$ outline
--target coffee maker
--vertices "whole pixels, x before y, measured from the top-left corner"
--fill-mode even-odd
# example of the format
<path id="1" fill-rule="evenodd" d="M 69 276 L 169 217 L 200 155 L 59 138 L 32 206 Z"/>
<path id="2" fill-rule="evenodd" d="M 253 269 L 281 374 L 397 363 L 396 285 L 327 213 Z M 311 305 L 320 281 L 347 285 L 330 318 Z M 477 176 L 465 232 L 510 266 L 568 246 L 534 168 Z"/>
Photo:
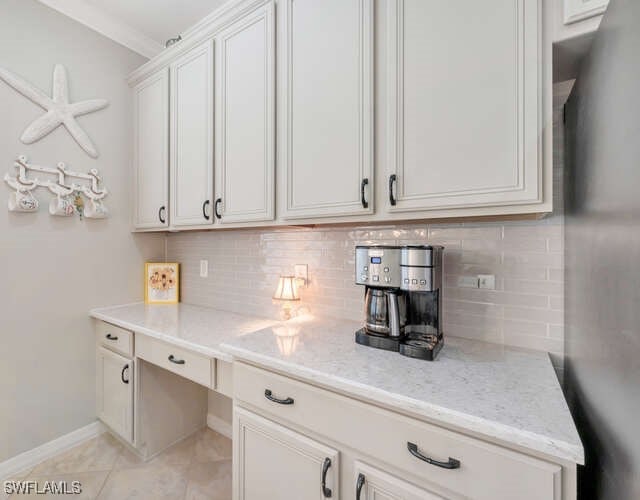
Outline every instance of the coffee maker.
<path id="1" fill-rule="evenodd" d="M 398 352 L 403 355 L 433 361 L 443 346 L 442 313 L 442 258 L 443 246 L 422 246 L 408 245 L 406 246 L 356 246 L 356 284 L 365 285 L 365 316 L 364 327 L 356 332 L 356 342 L 362 345 Z"/>

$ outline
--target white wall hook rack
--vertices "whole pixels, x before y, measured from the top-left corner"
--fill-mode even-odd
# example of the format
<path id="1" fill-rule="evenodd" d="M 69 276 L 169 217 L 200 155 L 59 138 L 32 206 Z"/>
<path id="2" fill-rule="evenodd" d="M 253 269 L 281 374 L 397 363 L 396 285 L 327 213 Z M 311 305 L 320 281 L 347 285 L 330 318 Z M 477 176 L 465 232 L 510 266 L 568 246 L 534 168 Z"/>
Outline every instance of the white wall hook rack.
<path id="1" fill-rule="evenodd" d="M 33 212 L 38 210 L 39 204 L 32 191 L 39 187 L 48 189 L 55 197 L 50 200 L 49 211 L 51 215 L 62 216 L 70 216 L 75 213 L 88 218 L 104 218 L 108 215 L 108 211 L 102 200 L 109 192 L 100 186 L 102 180 L 97 169 L 92 169 L 87 173 L 82 173 L 69 170 L 63 162 L 59 162 L 55 167 L 42 166 L 29 163 L 26 156 L 21 155 L 14 162 L 15 174 L 11 175 L 7 173 L 4 178 L 5 182 L 14 190 L 9 197 L 8 207 L 10 211 L 21 212 Z M 43 180 L 38 177 L 31 178 L 27 177 L 30 172 L 37 172 L 47 175 Z M 81 194 L 88 199 L 89 203 L 85 204 Z M 81 182 L 73 182 L 74 179 Z"/>

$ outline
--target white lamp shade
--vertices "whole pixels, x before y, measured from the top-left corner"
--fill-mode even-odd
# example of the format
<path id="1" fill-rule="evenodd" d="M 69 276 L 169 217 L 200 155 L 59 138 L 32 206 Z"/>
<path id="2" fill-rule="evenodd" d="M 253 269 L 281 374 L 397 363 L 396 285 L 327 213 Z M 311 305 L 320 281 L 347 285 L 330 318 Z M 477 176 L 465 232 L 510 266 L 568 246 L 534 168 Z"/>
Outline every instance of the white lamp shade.
<path id="1" fill-rule="evenodd" d="M 275 294 L 274 293 L 273 299 L 277 300 L 290 301 L 294 301 L 299 300 L 299 298 L 296 281 L 294 276 L 280 276 Z"/>

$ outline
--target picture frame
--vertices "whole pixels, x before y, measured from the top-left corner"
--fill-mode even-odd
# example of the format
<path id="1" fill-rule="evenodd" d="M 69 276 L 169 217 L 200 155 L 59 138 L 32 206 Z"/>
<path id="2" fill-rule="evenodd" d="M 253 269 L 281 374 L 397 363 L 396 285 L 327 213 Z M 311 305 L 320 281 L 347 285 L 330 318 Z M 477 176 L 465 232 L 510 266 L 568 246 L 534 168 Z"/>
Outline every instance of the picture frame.
<path id="1" fill-rule="evenodd" d="M 180 296 L 180 267 L 179 263 L 145 262 L 144 282 L 145 304 L 178 304 Z"/>

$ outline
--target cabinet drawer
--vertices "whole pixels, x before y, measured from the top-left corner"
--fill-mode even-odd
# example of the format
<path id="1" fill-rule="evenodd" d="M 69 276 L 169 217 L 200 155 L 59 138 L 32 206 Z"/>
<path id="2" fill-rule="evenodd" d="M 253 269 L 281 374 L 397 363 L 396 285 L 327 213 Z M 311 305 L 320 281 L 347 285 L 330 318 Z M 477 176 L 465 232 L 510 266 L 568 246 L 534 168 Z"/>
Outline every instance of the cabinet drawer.
<path id="1" fill-rule="evenodd" d="M 529 456 L 365 403 L 245 364 L 234 363 L 234 396 L 240 404 L 248 404 L 276 418 L 278 422 L 285 420 L 351 448 L 376 461 L 384 462 L 415 484 L 427 489 L 440 492 L 451 499 L 461 496 L 477 499 L 516 498 L 524 500 L 560 499 L 561 467 Z M 450 457 L 459 462 L 459 467 L 448 469 L 421 459 L 410 452 L 409 443 L 415 445 L 415 453 L 444 464 L 453 463 Z M 279 401 L 272 401 L 265 394 L 265 390 L 271 391 L 268 396 Z"/>
<path id="2" fill-rule="evenodd" d="M 98 321 L 96 329 L 97 343 L 100 345 L 129 357 L 133 357 L 134 350 L 133 349 L 133 333 L 129 331 L 102 321 Z"/>
<path id="3" fill-rule="evenodd" d="M 215 378 L 212 366 L 215 366 L 208 357 L 180 348 L 144 335 L 138 335 L 136 342 L 136 356 L 144 360 L 154 364 L 207 387 L 214 388 Z"/>

